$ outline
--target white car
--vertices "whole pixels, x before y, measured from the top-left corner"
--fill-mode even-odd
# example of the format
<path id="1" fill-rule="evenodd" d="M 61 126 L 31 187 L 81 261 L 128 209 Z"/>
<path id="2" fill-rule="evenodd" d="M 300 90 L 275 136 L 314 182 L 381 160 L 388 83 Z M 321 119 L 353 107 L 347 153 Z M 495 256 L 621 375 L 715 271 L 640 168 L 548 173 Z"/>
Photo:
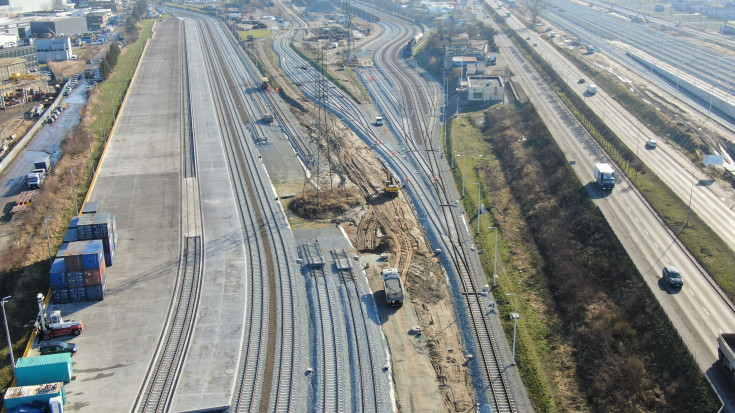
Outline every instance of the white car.
<path id="1" fill-rule="evenodd" d="M 651 139 L 652 140 L 648 140 L 645 145 L 646 145 L 647 148 L 653 149 L 657 147 L 657 143 L 656 141 Z"/>

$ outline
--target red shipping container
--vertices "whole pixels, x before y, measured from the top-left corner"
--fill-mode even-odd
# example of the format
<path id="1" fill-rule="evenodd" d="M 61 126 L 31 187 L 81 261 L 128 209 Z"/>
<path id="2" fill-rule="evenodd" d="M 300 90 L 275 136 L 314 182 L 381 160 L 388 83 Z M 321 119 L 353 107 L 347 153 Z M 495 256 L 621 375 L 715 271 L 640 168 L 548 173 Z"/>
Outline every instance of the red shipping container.
<path id="1" fill-rule="evenodd" d="M 104 281 L 106 274 L 104 265 L 97 269 L 86 269 L 83 271 L 84 275 L 84 286 L 102 285 Z"/>

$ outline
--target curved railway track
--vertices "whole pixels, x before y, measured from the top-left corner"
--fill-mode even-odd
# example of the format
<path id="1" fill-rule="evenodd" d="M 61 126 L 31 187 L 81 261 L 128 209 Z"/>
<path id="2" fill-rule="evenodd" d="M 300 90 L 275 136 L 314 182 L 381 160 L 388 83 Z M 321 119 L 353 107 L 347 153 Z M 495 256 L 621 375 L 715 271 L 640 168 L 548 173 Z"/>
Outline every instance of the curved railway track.
<path id="1" fill-rule="evenodd" d="M 382 78 L 391 78 L 386 73 L 399 75 L 391 80 L 378 80 L 382 86 L 382 90 L 415 91 L 404 97 L 402 105 L 399 97 L 388 93 L 386 97 L 381 95 L 379 90 L 372 90 L 370 94 L 388 116 L 402 108 L 408 119 L 405 126 L 403 119 L 392 118 L 391 127 L 398 135 L 399 142 L 407 147 L 398 152 L 382 141 L 357 105 L 348 98 L 332 99 L 331 110 L 364 138 L 374 143 L 373 147 L 404 177 L 410 177 L 412 190 L 416 191 L 416 196 L 412 197 L 416 206 L 426 214 L 426 220 L 442 234 L 438 239 L 446 244 L 447 258 L 457 274 L 457 284 L 466 309 L 469 326 L 474 330 L 474 338 L 482 368 L 482 374 L 485 384 L 476 387 L 490 389 L 490 402 L 496 412 L 515 412 L 515 405 L 504 371 L 505 367 L 495 345 L 495 338 L 484 312 L 484 307 L 478 295 L 482 288 L 473 271 L 469 256 L 468 248 L 458 230 L 463 225 L 455 214 L 452 200 L 442 178 L 439 155 L 441 151 L 434 148 L 434 137 L 428 120 L 423 117 L 425 112 L 436 113 L 438 108 L 426 103 L 426 97 L 435 96 L 434 101 L 438 101 L 438 97 L 425 88 L 417 87 L 426 80 L 417 74 L 413 80 L 400 79 L 404 72 L 414 72 L 407 67 L 392 67 L 391 63 L 381 62 L 380 56 L 398 57 L 404 42 L 400 40 L 411 38 L 409 33 L 404 38 L 391 36 L 400 39 L 386 50 L 375 50 L 376 63 L 382 68 L 372 76 L 363 68 L 363 80 L 370 90 L 370 83 Z M 286 72 L 302 85 L 301 90 L 314 101 L 318 97 L 316 90 L 310 87 L 319 74 L 314 74 L 304 82 L 302 73 L 290 71 L 285 67 Z M 295 66 L 304 62 L 286 47 L 279 47 L 276 51 Z M 439 209 L 429 200 L 439 198 Z M 385 33 L 395 32 L 388 22 Z"/>

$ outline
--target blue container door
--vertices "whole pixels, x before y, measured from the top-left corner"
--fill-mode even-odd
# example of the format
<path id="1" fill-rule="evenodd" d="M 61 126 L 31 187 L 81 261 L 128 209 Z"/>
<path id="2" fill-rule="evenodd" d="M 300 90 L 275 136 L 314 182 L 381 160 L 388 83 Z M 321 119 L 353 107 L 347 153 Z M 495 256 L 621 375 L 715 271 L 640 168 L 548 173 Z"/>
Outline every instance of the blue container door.
<path id="1" fill-rule="evenodd" d="M 52 299 L 55 304 L 66 304 L 69 302 L 68 289 L 64 288 L 60 289 L 56 289 L 52 290 Z"/>
<path id="2" fill-rule="evenodd" d="M 53 289 L 60 289 L 68 287 L 67 279 L 64 272 L 59 273 L 50 273 L 49 275 L 50 287 Z"/>

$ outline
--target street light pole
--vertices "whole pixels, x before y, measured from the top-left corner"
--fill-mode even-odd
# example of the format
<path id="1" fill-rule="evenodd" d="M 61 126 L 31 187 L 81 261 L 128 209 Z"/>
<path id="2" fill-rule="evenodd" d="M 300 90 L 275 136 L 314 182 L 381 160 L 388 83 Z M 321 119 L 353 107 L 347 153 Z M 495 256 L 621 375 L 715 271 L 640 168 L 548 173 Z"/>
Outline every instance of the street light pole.
<path id="1" fill-rule="evenodd" d="M 477 216 L 477 235 L 481 234 L 480 233 L 480 219 L 481 207 L 480 209 L 481 203 L 481 186 L 479 182 L 475 182 L 474 184 L 478 186 L 478 195 Z"/>
<path id="2" fill-rule="evenodd" d="M 513 347 L 513 351 L 511 367 L 515 365 L 516 341 L 517 325 L 517 321 L 520 316 L 518 312 L 518 302 L 517 295 L 515 294 L 508 293 L 507 296 L 515 296 L 515 313 L 511 313 L 511 317 L 514 321 Z"/>
<path id="3" fill-rule="evenodd" d="M 495 242 L 494 263 L 493 282 L 493 286 L 494 288 L 497 284 L 497 269 L 498 247 L 498 227 L 494 226 L 490 226 L 492 227 L 488 227 L 488 229 L 494 229 L 495 231 Z"/>
<path id="4" fill-rule="evenodd" d="M 48 216 L 44 218 L 44 223 L 46 231 L 47 241 L 48 250 L 49 256 L 49 261 L 50 267 L 53 263 L 51 253 L 50 242 L 49 231 L 47 221 L 49 220 L 50 216 Z"/>
<path id="5" fill-rule="evenodd" d="M 73 171 L 74 171 L 76 167 L 72 167 L 70 170 L 71 181 L 72 185 L 73 192 L 73 196 L 75 208 L 75 212 L 77 216 L 79 214 L 77 201 L 76 197 L 75 184 L 74 185 Z"/>
<path id="6" fill-rule="evenodd" d="M 13 353 L 12 344 L 9 332 L 9 327 L 7 321 L 5 310 L 5 305 L 7 301 L 12 297 L 10 296 L 6 296 L 0 300 L 0 307 L 2 310 L 3 317 L 5 328 L 8 349 L 10 357 L 11 368 L 15 377 L 15 362 Z"/>
<path id="7" fill-rule="evenodd" d="M 688 206 L 687 216 L 687 220 L 685 226 L 685 228 L 688 227 L 688 226 L 690 219 L 691 206 L 693 191 L 696 181 L 695 180 L 692 184 L 690 191 L 690 196 Z"/>

